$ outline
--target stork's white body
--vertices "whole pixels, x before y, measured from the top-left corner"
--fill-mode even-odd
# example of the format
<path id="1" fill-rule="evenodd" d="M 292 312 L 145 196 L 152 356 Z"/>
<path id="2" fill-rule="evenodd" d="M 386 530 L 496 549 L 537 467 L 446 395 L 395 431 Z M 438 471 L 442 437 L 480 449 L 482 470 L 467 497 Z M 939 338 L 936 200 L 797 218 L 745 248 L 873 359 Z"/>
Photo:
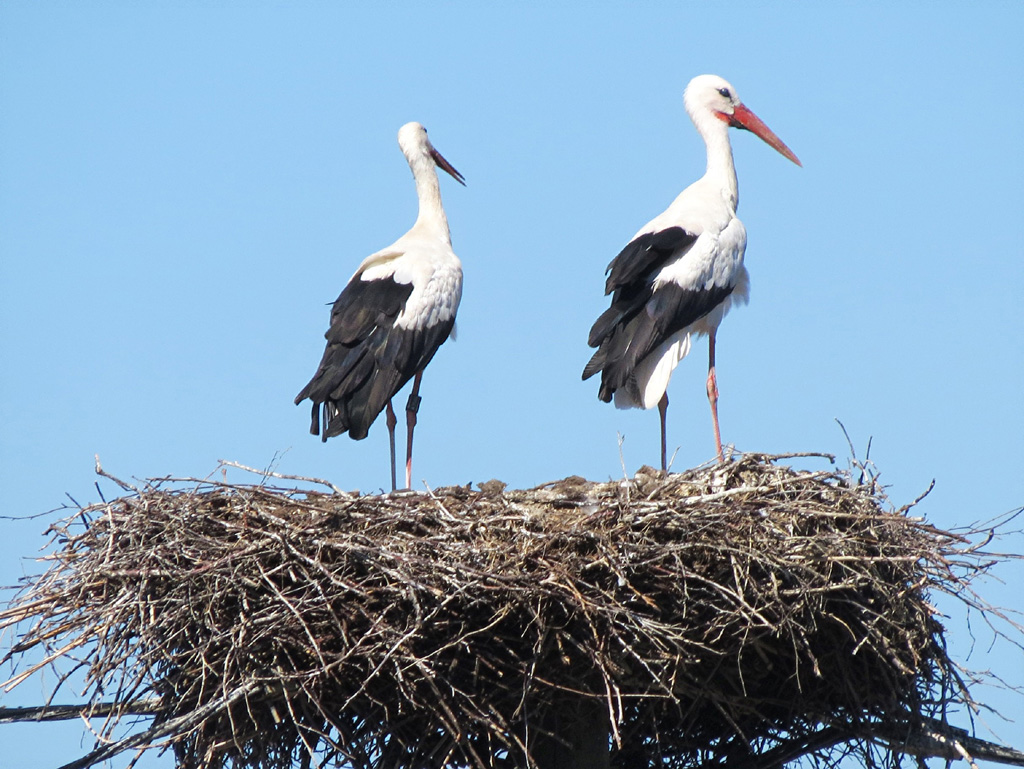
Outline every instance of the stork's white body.
<path id="1" fill-rule="evenodd" d="M 743 262 L 746 245 L 746 230 L 736 214 L 734 202 L 716 194 L 714 181 L 705 176 L 682 192 L 668 209 L 642 228 L 631 240 L 676 226 L 696 236 L 692 245 L 680 249 L 666 264 L 650 276 L 655 295 L 668 283 L 683 290 L 701 294 L 719 288 L 727 288 L 730 292 L 705 315 L 671 334 L 639 362 L 629 386 L 617 389 L 614 395 L 614 403 L 619 408 L 654 408 L 666 393 L 673 370 L 690 351 L 695 337 L 713 334 L 733 306 L 747 303 L 749 296 L 749 276 Z"/>
<path id="2" fill-rule="evenodd" d="M 389 280 L 401 285 L 411 285 L 412 291 L 394 321 L 394 328 L 409 331 L 422 330 L 435 327 L 454 319 L 461 301 L 463 274 L 460 260 L 453 252 L 448 237 L 440 237 L 428 228 L 416 226 L 391 246 L 368 257 L 359 267 L 351 280 L 368 282 Z"/>
<path id="3" fill-rule="evenodd" d="M 406 486 L 410 486 L 412 437 L 420 398 L 418 392 L 422 372 L 442 343 L 454 334 L 455 319 L 462 295 L 462 264 L 452 250 L 448 220 L 442 205 L 436 167 L 441 167 L 462 183 L 461 175 L 433 148 L 422 125 L 410 122 L 399 130 L 399 143 L 413 173 L 419 202 L 419 214 L 413 227 L 393 244 L 365 258 L 333 305 L 325 352 L 315 375 L 294 400 L 298 403 L 307 397 L 313 402 L 311 431 L 324 439 L 347 432 L 353 439 L 362 439 L 380 412 L 387 408 L 391 448 L 393 488 L 395 484 L 394 434 L 395 419 L 390 400 L 411 379 L 416 378 L 407 408 L 408 433 L 406 475 Z"/>
<path id="4" fill-rule="evenodd" d="M 696 77 L 687 87 L 684 99 L 687 110 L 708 149 L 706 175 L 686 188 L 665 211 L 641 228 L 609 266 L 605 292 L 613 295 L 611 307 L 594 323 L 588 343 L 598 349 L 584 370 L 583 379 L 602 372 L 600 398 L 622 408 L 659 406 L 662 418 L 662 465 L 665 470 L 665 417 L 668 385 L 675 367 L 691 350 L 694 337 L 709 336 L 708 389 L 719 459 L 722 455 L 717 414 L 717 386 L 714 368 L 715 336 L 720 323 L 732 307 L 749 301 L 749 277 L 744 264 L 747 232 L 737 216 L 738 186 L 728 132 L 730 125 L 750 129 L 789 159 L 800 162 L 770 130 L 739 101 L 731 84 L 715 75 Z"/>

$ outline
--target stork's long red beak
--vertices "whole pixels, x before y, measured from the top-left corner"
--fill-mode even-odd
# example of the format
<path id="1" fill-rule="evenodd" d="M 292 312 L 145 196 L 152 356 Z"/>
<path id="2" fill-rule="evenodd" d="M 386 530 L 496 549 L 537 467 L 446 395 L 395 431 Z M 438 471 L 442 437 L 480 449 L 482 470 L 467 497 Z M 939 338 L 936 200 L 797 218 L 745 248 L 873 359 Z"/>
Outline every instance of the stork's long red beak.
<path id="1" fill-rule="evenodd" d="M 461 184 L 465 187 L 465 182 L 464 177 L 432 146 L 430 148 L 431 155 L 437 166 L 445 171 Z"/>
<path id="2" fill-rule="evenodd" d="M 755 134 L 789 160 L 802 167 L 801 163 L 792 151 L 768 128 L 764 122 L 745 106 L 741 104 L 735 107 L 732 116 L 724 116 L 731 126 L 748 130 Z"/>

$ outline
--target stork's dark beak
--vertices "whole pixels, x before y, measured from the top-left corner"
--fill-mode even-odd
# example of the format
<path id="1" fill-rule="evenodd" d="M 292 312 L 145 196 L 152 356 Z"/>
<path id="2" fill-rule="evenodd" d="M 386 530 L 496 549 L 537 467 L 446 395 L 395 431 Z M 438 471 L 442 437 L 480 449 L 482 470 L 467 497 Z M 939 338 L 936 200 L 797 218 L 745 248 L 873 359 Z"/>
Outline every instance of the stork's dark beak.
<path id="1" fill-rule="evenodd" d="M 431 146 L 430 151 L 432 157 L 437 166 L 445 171 L 461 184 L 465 187 L 465 181 L 463 176 L 435 149 Z"/>

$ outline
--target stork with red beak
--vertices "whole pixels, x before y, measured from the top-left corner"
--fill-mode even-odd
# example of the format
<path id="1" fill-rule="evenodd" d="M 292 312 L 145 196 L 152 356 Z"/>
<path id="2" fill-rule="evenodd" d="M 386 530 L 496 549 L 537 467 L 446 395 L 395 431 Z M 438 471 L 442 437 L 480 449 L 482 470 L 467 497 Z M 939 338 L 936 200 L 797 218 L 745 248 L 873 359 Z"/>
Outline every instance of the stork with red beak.
<path id="1" fill-rule="evenodd" d="M 748 301 L 749 277 L 743 262 L 747 232 L 737 216 L 738 187 L 728 130 L 732 127 L 749 130 L 794 163 L 801 165 L 795 154 L 739 99 L 732 85 L 716 75 L 700 75 L 689 82 L 684 95 L 684 105 L 707 148 L 706 174 L 684 190 L 665 211 L 645 225 L 608 266 L 605 293 L 612 296 L 610 307 L 593 323 L 588 344 L 597 349 L 583 371 L 583 380 L 601 372 L 600 399 L 622 408 L 660 408 L 662 470 L 667 470 L 666 418 L 668 402 L 667 389 L 673 370 L 690 351 L 693 338 L 706 334 L 710 340 L 707 386 L 718 460 L 723 461 L 717 404 L 719 395 L 715 370 L 716 331 L 731 306 Z"/>

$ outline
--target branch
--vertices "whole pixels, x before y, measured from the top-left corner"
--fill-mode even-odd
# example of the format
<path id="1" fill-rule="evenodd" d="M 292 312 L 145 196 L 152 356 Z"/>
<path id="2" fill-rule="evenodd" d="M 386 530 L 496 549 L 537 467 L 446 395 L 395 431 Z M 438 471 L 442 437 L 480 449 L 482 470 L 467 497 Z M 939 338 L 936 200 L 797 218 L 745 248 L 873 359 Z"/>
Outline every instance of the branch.
<path id="1" fill-rule="evenodd" d="M 966 760 L 973 766 L 978 759 L 1024 767 L 1024 752 L 975 737 L 966 730 L 946 724 L 939 720 L 930 718 L 922 718 L 922 727 L 917 728 L 904 724 L 872 724 L 873 735 L 865 735 L 867 739 L 885 742 L 889 748 L 895 751 L 924 758 L 934 757 L 949 760 Z"/>
<path id="2" fill-rule="evenodd" d="M 117 742 L 108 743 L 77 760 L 64 765 L 59 769 L 87 769 L 130 748 L 142 746 L 161 738 L 179 734 L 191 727 L 200 723 L 211 714 L 234 703 L 257 688 L 255 684 L 250 683 L 239 687 L 230 693 L 209 702 L 200 708 L 154 725 L 143 732 L 130 735 Z"/>
<path id="3" fill-rule="evenodd" d="M 151 699 L 130 703 L 107 702 L 103 703 L 70 705 L 51 705 L 24 707 L 0 707 L 0 724 L 20 722 L 43 722 L 80 719 L 82 717 L 106 717 L 112 715 L 156 715 L 160 708 L 158 700 Z"/>

